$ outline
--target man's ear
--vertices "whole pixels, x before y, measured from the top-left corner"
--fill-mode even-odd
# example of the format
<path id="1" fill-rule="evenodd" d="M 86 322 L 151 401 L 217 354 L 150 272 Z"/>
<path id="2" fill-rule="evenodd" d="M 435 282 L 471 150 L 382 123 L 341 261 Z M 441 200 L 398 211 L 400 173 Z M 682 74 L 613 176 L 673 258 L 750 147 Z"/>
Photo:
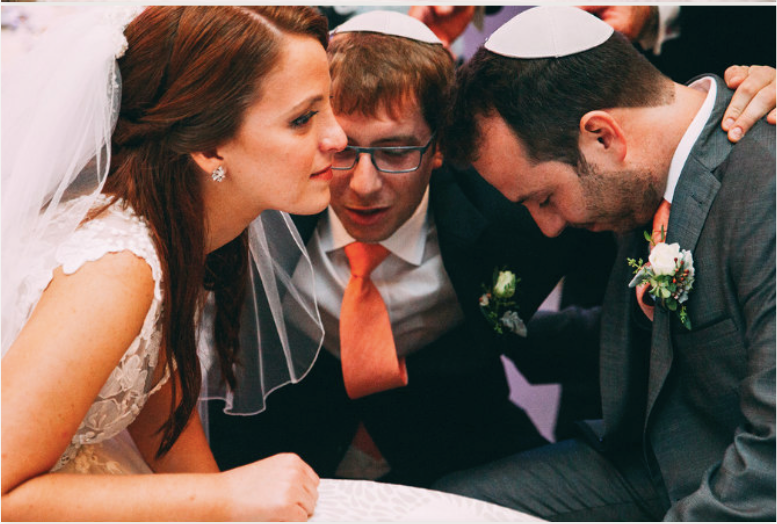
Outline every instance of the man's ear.
<path id="1" fill-rule="evenodd" d="M 433 158 L 432 169 L 434 170 L 439 168 L 442 166 L 444 158 L 443 154 L 439 148 L 439 144 L 435 148 L 435 152 Z"/>
<path id="2" fill-rule="evenodd" d="M 223 157 L 219 156 L 215 149 L 210 151 L 196 152 L 190 153 L 191 157 L 198 166 L 204 171 L 209 174 L 224 163 Z"/>
<path id="3" fill-rule="evenodd" d="M 627 146 L 625 134 L 619 122 L 608 111 L 596 110 L 587 113 L 580 119 L 580 126 L 579 147 L 581 152 L 586 160 L 597 165 L 604 165 L 609 162 L 622 163 L 627 155 Z"/>

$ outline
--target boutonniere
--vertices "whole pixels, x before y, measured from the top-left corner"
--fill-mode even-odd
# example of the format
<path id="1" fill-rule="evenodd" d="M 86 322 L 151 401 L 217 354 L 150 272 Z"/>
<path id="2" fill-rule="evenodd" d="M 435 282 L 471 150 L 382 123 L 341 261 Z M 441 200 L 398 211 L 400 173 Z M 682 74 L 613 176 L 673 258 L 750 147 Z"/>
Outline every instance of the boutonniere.
<path id="1" fill-rule="evenodd" d="M 525 324 L 518 314 L 517 308 L 511 309 L 517 304 L 512 299 L 516 291 L 516 287 L 520 280 L 515 274 L 510 271 L 496 269 L 494 273 L 491 287 L 483 286 L 484 293 L 479 297 L 479 304 L 481 311 L 496 333 L 501 335 L 506 330 L 522 337 L 527 337 L 527 329 Z"/>
<path id="2" fill-rule="evenodd" d="M 649 256 L 648 262 L 644 264 L 642 260 L 627 259 L 630 266 L 635 268 L 635 275 L 629 285 L 631 289 L 644 283 L 650 286 L 648 292 L 654 299 L 656 303 L 670 311 L 676 312 L 681 323 L 690 331 L 691 323 L 684 305 L 693 286 L 695 273 L 692 254 L 687 250 L 681 250 L 678 243 L 667 244 L 662 242 L 654 245 Z M 646 239 L 653 243 L 652 237 L 646 232 Z"/>

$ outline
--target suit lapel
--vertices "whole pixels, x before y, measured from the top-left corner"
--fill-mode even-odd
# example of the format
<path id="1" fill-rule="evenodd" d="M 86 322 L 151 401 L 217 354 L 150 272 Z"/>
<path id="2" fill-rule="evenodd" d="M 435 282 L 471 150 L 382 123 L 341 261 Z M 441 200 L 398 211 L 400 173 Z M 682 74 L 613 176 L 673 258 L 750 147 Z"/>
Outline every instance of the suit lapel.
<path id="1" fill-rule="evenodd" d="M 327 211 L 325 209 L 323 212 L 316 215 L 290 215 L 304 243 L 307 244 L 312 236 L 319 221 L 323 217 Z"/>
<path id="2" fill-rule="evenodd" d="M 643 348 L 636 347 L 634 330 L 638 329 L 632 316 L 636 310 L 634 290 L 627 287 L 633 275 L 631 269 L 626 263 L 627 258 L 639 258 L 646 249 L 646 243 L 641 230 L 626 235 L 620 239 L 617 257 L 608 283 L 607 296 L 602 309 L 602 332 L 600 360 L 600 373 L 603 419 L 608 440 L 618 435 L 618 440 L 629 438 L 623 432 L 639 431 L 643 418 L 644 394 L 639 386 L 633 388 L 633 384 L 644 384 L 646 372 L 645 368 L 646 354 Z"/>
<path id="3" fill-rule="evenodd" d="M 435 219 L 441 250 L 446 251 L 448 246 L 452 246 L 458 249 L 466 249 L 475 244 L 481 236 L 488 225 L 488 221 L 465 195 L 460 185 L 455 179 L 453 170 L 444 166 L 433 173 L 430 185 L 430 205 Z M 445 261 L 445 252 L 443 256 Z"/>
<path id="4" fill-rule="evenodd" d="M 720 126 L 723 114 L 731 99 L 731 93 L 717 77 L 717 94 L 712 113 L 699 138 L 695 144 L 682 171 L 673 199 L 667 231 L 667 243 L 678 243 L 681 249 L 689 250 L 693 254 L 710 210 L 721 184 L 713 173 L 714 169 L 728 156 L 732 146 Z M 658 306 L 654 313 L 651 360 L 648 387 L 646 428 L 650 414 L 671 367 L 673 355 L 671 339 L 672 313 Z M 689 305 L 693 300 L 693 293 L 689 298 Z"/>
<path id="5" fill-rule="evenodd" d="M 712 172 L 728 157 L 733 146 L 729 141 L 726 134 L 719 128 L 723 115 L 731 99 L 731 93 L 722 81 L 716 78 L 717 86 L 717 95 L 711 115 L 694 146 L 683 169 L 674 195 L 667 233 L 667 242 L 680 244 L 681 248 L 693 251 L 697 243 L 705 221 L 721 183 Z"/>

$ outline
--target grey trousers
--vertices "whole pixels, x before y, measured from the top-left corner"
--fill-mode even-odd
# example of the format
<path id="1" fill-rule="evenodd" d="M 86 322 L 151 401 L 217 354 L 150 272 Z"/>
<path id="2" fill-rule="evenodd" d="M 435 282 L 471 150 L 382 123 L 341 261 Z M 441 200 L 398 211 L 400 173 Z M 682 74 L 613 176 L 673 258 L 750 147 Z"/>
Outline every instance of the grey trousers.
<path id="1" fill-rule="evenodd" d="M 433 485 L 434 489 L 466 496 L 512 508 L 550 521 L 660 521 L 670 506 L 664 489 L 654 485 L 641 459 L 641 453 L 623 454 L 616 457 L 606 457 L 583 441 L 572 439 L 521 453 L 487 465 L 449 475 Z"/>

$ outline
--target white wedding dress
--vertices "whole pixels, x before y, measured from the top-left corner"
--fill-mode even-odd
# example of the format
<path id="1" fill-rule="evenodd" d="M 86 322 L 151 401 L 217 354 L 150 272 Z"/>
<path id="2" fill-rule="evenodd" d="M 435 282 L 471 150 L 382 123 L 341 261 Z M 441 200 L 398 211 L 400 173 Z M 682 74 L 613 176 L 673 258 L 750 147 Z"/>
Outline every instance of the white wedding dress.
<path id="1" fill-rule="evenodd" d="M 161 267 L 145 221 L 129 209 L 123 209 L 120 200 L 98 217 L 84 224 L 56 250 L 55 267 L 61 266 L 65 274 L 72 274 L 86 263 L 97 260 L 109 253 L 128 251 L 145 260 L 151 268 L 155 287 L 153 299 L 140 333 L 133 341 L 99 393 L 66 450 L 52 470 L 56 472 L 125 474 L 134 473 L 152 473 L 127 432 L 127 428 L 136 418 L 147 401 L 168 379 L 167 372 L 158 369 L 161 331 L 159 327 L 161 312 Z M 23 308 L 28 318 L 52 278 L 52 268 L 43 264 L 37 268 L 32 268 L 20 295 L 19 306 Z M 106 203 L 105 197 L 99 197 L 97 205 Z"/>

